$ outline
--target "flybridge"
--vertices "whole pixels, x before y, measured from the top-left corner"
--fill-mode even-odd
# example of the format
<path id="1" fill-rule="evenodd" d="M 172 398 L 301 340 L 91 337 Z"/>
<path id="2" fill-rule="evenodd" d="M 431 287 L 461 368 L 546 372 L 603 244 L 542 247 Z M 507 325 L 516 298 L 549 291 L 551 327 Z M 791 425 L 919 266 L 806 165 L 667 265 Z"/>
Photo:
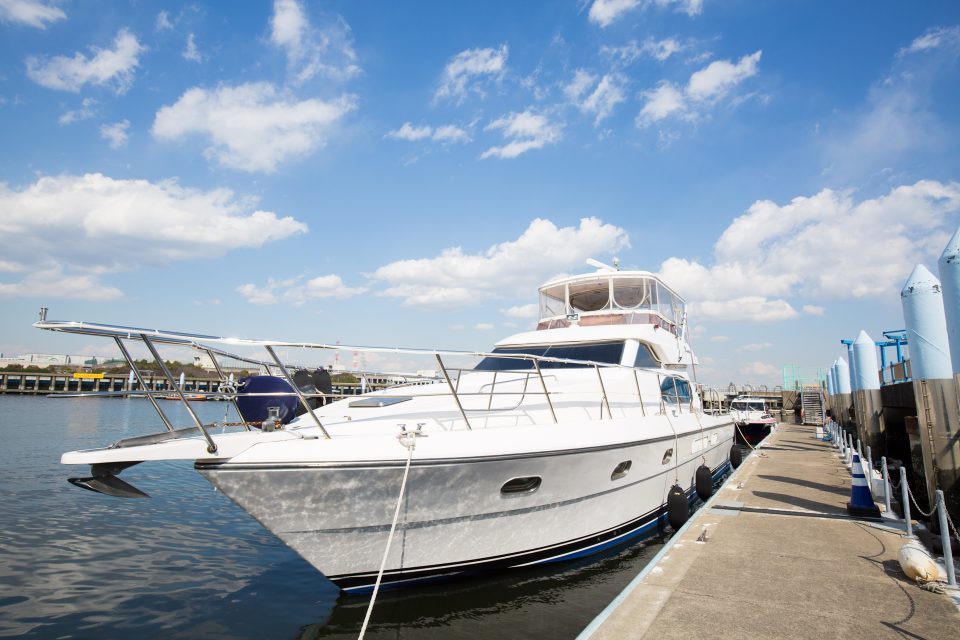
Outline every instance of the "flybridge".
<path id="1" fill-rule="evenodd" d="M 604 266 L 595 273 L 555 279 L 539 288 L 539 305 L 540 317 L 537 330 L 563 328 L 573 325 L 581 326 L 643 324 L 658 326 L 678 336 L 682 335 L 685 322 L 685 302 L 680 296 L 653 274 L 645 271 L 620 271 Z"/>

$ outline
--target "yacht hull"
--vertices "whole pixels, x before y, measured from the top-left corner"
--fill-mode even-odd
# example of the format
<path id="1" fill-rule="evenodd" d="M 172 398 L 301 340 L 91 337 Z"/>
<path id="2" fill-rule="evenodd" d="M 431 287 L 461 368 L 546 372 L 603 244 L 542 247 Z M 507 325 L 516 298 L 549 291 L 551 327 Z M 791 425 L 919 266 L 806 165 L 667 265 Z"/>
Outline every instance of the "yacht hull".
<path id="1" fill-rule="evenodd" d="M 665 496 L 676 482 L 692 497 L 696 468 L 705 463 L 717 478 L 729 468 L 729 453 L 733 438 L 731 424 L 679 436 L 587 449 L 453 459 L 413 459 L 381 586 L 396 587 L 423 581 L 491 570 L 553 562 L 595 553 L 628 540 L 656 534 L 666 522 Z M 299 463 L 230 465 L 197 463 L 198 470 L 212 483 L 340 587 L 357 593 L 373 588 L 390 531 L 405 468 L 405 460 L 379 463 Z M 541 478 L 537 489 L 529 493 L 503 494 L 504 484 L 515 478 Z M 621 477 L 614 477 L 619 464 L 630 461 L 630 470 Z M 684 459 L 677 465 L 676 450 Z"/>

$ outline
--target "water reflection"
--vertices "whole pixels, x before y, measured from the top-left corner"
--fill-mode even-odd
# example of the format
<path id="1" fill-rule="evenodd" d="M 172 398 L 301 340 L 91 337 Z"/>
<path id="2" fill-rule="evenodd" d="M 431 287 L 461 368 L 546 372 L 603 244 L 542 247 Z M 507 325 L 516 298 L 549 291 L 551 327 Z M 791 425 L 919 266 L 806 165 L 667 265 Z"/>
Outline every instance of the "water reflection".
<path id="1" fill-rule="evenodd" d="M 145 463 L 126 470 L 123 477 L 152 496 L 150 500 L 123 500 L 81 490 L 66 483 L 67 476 L 86 474 L 86 468 L 59 465 L 62 451 L 100 446 L 118 439 L 163 429 L 148 402 L 138 399 L 53 399 L 0 395 L 0 426 L 4 438 L 0 461 L 6 480 L 0 484 L 0 635 L 33 638 L 290 638 L 357 637 L 368 598 L 340 596 L 337 588 L 199 476 L 188 462 Z M 632 578 L 660 546 L 657 540 L 601 557 L 380 594 L 367 635 L 371 638 L 456 638 L 508 635 L 512 637 L 574 637 Z M 200 403 L 195 408 L 205 421 L 222 420 L 228 403 Z M 163 405 L 177 425 L 189 425 L 186 415 L 176 402 Z"/>

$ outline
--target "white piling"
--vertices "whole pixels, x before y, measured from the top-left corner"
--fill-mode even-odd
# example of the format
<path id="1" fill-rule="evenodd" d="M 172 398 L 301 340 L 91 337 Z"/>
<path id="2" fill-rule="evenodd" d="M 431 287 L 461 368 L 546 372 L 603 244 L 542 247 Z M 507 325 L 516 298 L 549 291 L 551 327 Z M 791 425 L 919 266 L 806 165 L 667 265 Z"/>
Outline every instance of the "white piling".
<path id="1" fill-rule="evenodd" d="M 960 374 L 960 229 L 958 229 L 946 246 L 938 262 L 939 273 L 942 289 L 942 299 L 947 331 L 952 372 L 955 376 Z"/>
<path id="2" fill-rule="evenodd" d="M 850 424 L 851 416 L 850 411 L 852 403 L 852 391 L 850 373 L 849 367 L 847 362 L 841 357 L 834 362 L 834 381 L 837 388 L 838 396 L 838 412 L 841 414 L 835 417 L 840 424 L 845 426 Z"/>
<path id="3" fill-rule="evenodd" d="M 909 347 L 913 386 L 921 435 L 920 442 L 924 465 L 924 476 L 931 509 L 933 505 L 935 492 L 938 487 L 953 488 L 960 479 L 960 444 L 957 440 L 958 407 L 944 307 L 941 282 L 922 265 L 917 265 L 900 292 Z"/>

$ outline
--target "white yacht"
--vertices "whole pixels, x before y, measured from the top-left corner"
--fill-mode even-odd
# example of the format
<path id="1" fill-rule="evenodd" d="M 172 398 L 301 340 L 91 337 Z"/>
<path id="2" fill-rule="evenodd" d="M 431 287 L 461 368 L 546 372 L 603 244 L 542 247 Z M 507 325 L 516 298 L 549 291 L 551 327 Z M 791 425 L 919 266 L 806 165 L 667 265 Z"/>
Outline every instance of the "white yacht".
<path id="1" fill-rule="evenodd" d="M 717 478 L 728 469 L 734 431 L 731 416 L 704 413 L 694 375 L 695 359 L 686 341 L 684 301 L 652 273 L 604 268 L 593 273 L 555 279 L 539 288 L 540 318 L 536 329 L 502 339 L 490 353 L 383 349 L 391 353 L 428 354 L 442 375 L 436 383 L 400 386 L 342 399 L 333 398 L 321 379 L 311 386 L 290 373 L 276 356 L 276 348 L 376 350 L 328 344 L 245 340 L 79 322 L 41 320 L 34 326 L 49 330 L 102 336 L 113 339 L 128 359 L 127 341 L 144 341 L 168 376 L 155 344 L 189 345 L 216 358 L 243 358 L 224 349 L 241 345 L 263 347 L 277 375 L 250 379 L 231 395 L 244 419 L 234 431 L 221 424 L 203 424 L 192 411 L 193 427 L 174 428 L 152 395 L 148 394 L 168 430 L 124 440 L 103 448 L 64 453 L 63 464 L 92 464 L 91 476 L 70 479 L 79 486 L 113 496 L 146 496 L 117 476 L 124 468 L 149 460 L 190 459 L 203 476 L 339 586 L 348 591 L 372 590 L 384 557 L 383 586 L 401 586 L 429 579 L 558 561 L 586 555 L 660 530 L 667 519 L 667 495 L 676 484 L 692 499 L 698 469 Z M 451 361 L 467 354 L 479 360 L 471 369 L 452 369 Z"/>
<path id="2" fill-rule="evenodd" d="M 777 421 L 773 416 L 766 400 L 758 397 L 740 396 L 731 400 L 730 409 L 730 415 L 736 423 L 741 439 L 746 442 L 752 444 L 758 442 L 766 437 L 776 425 Z"/>

